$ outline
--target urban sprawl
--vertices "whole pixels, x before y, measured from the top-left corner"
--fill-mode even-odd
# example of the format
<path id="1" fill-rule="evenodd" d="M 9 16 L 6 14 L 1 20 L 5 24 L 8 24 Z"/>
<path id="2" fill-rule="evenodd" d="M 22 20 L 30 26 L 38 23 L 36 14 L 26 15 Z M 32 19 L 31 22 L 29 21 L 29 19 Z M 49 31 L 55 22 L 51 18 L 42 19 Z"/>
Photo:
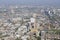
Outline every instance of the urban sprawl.
<path id="1" fill-rule="evenodd" d="M 4 7 L 0 6 L 0 40 L 60 40 L 60 8 L 49 7 L 37 6 L 11 6 L 7 7 L 3 6 Z"/>

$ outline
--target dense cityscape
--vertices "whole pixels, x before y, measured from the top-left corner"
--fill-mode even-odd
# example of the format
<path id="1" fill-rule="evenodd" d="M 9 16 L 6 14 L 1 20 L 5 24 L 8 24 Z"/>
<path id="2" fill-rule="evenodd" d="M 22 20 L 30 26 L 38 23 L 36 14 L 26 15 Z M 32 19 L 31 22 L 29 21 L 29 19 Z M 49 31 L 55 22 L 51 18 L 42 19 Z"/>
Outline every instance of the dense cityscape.
<path id="1" fill-rule="evenodd" d="M 27 6 L 23 5 L 25 6 L 11 6 L 7 7 L 3 6 L 4 7 L 0 6 L 0 40 L 60 40 L 60 8 L 49 7 L 39 6 Z"/>

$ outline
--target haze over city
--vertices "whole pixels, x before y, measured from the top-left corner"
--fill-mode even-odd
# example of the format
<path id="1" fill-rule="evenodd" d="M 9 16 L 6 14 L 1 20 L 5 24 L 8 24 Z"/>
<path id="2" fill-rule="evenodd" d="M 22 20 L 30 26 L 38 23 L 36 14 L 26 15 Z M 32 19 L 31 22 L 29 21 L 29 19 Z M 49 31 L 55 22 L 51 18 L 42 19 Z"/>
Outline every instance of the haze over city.
<path id="1" fill-rule="evenodd" d="M 9 5 L 11 4 L 16 5 L 14 4 L 18 5 L 20 4 L 23 5 L 21 4 L 26 5 L 43 5 L 56 6 L 60 6 L 60 0 L 0 0 L 0 5 Z"/>
<path id="2" fill-rule="evenodd" d="M 0 0 L 0 40 L 60 40 L 60 0 Z"/>

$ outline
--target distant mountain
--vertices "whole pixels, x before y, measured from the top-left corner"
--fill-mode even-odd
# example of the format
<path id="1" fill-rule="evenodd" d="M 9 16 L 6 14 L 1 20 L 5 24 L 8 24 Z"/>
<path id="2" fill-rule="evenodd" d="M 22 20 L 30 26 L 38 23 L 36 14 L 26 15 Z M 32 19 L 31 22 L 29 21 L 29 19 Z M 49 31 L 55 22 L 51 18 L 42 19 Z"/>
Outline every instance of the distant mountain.
<path id="1" fill-rule="evenodd" d="M 60 0 L 0 0 L 0 5 L 12 5 L 10 4 L 16 5 L 20 5 L 18 4 L 25 5 L 43 5 L 56 6 L 60 6 Z"/>

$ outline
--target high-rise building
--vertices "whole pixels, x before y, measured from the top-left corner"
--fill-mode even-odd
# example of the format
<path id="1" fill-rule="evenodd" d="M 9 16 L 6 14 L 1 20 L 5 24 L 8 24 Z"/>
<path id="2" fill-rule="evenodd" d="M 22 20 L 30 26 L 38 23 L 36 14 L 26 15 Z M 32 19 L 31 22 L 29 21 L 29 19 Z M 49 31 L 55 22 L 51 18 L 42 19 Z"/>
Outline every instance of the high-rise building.
<path id="1" fill-rule="evenodd" d="M 36 34 L 38 32 L 37 27 L 37 19 L 36 21 L 37 14 L 33 14 L 33 18 L 29 19 L 31 20 L 31 24 L 30 27 L 31 33 Z"/>

